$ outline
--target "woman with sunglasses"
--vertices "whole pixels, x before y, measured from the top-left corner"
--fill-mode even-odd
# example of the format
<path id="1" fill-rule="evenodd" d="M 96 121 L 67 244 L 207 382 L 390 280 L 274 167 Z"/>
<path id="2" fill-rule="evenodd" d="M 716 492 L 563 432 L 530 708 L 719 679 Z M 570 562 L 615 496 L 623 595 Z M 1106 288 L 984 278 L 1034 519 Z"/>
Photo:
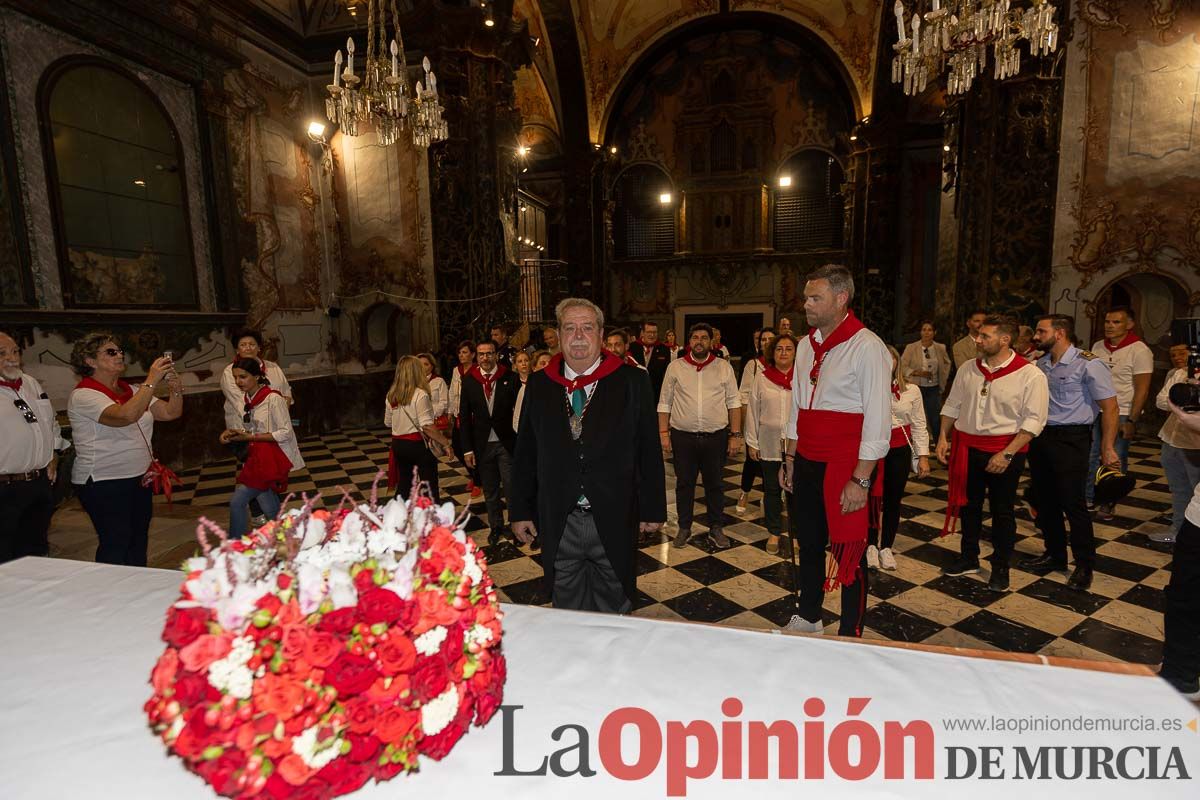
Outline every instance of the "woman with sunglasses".
<path id="1" fill-rule="evenodd" d="M 935 442 L 940 432 L 940 415 L 942 399 L 951 369 L 951 361 L 945 345 L 934 341 L 937 329 L 931 320 L 923 320 L 920 325 L 920 339 L 907 345 L 900 360 L 903 377 L 908 382 L 919 387 L 922 398 L 923 410 L 928 423 L 930 437 Z"/>
<path id="2" fill-rule="evenodd" d="M 137 566 L 147 565 L 148 532 L 152 514 L 152 489 L 142 481 L 153 461 L 151 445 L 154 423 L 179 419 L 183 409 L 182 387 L 169 356 L 160 357 L 152 363 L 142 384 L 129 384 L 121 378 L 126 368 L 125 354 L 112 333 L 96 331 L 75 342 L 70 363 L 81 379 L 69 397 L 68 412 L 76 454 L 71 475 L 75 490 L 99 537 L 96 562 Z M 165 402 L 154 395 L 166 382 L 170 397 Z"/>
<path id="3" fill-rule="evenodd" d="M 224 430 L 219 439 L 224 444 L 238 442 L 248 444 L 247 457 L 237 477 L 237 484 L 230 500 L 230 535 L 235 538 L 242 538 L 250 529 L 250 501 L 256 499 L 264 516 L 272 520 L 279 512 L 281 494 L 287 490 L 289 472 L 305 467 L 300 454 L 287 402 L 267 381 L 260 361 L 256 358 L 242 358 L 231 365 L 234 379 L 243 396 L 243 412 L 240 426 Z"/>
<path id="4" fill-rule="evenodd" d="M 248 358 L 258 360 L 269 385 L 284 398 L 289 406 L 294 402 L 290 385 L 278 364 L 262 359 L 263 340 L 261 333 L 255 330 L 245 329 L 234 335 L 236 354 L 234 360 L 223 369 L 221 376 L 220 383 L 225 399 L 225 416 L 227 429 L 238 429 L 243 413 L 243 393 L 238 387 L 233 374 L 234 367 L 238 360 Z"/>

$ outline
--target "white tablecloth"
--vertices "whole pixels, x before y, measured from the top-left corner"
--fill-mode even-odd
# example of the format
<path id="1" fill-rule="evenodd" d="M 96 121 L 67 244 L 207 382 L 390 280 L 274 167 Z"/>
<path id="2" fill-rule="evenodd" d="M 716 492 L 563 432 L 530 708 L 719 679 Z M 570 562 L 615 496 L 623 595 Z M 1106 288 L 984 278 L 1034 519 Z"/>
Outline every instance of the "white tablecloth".
<path id="1" fill-rule="evenodd" d="M 826 736 L 845 718 L 847 697 L 873 698 L 860 716 L 882 732 L 886 721 L 929 720 L 936 738 L 935 780 L 886 781 L 882 765 L 866 781 L 844 782 L 827 766 L 825 780 L 778 780 L 773 748 L 770 780 L 722 780 L 719 764 L 713 777 L 686 783 L 689 798 L 833 796 L 950 798 L 1051 797 L 1200 797 L 1199 785 L 1193 781 L 1077 781 L 946 780 L 948 746 L 1009 748 L 999 762 L 1012 776 L 1015 745 L 1161 746 L 1160 767 L 1177 746 L 1190 776 L 1200 775 L 1200 735 L 1186 727 L 1198 711 L 1156 678 L 973 658 L 709 626 L 508 606 L 504 642 L 510 668 L 504 703 L 525 707 L 514 713 L 514 767 L 530 771 L 548 754 L 577 741 L 572 732 L 556 743 L 550 733 L 563 724 L 581 725 L 591 734 L 587 752 L 595 777 L 496 777 L 503 766 L 504 728 L 500 713 L 486 729 L 473 728 L 444 762 L 424 761 L 420 774 L 365 787 L 356 797 L 473 797 L 588 798 L 666 797 L 666 722 L 705 720 L 721 731 L 721 700 L 734 695 L 745 704 L 739 720 L 805 722 L 804 699 L 823 698 Z M 214 798 L 210 788 L 171 758 L 148 728 L 141 707 L 149 695 L 148 675 L 163 646 L 159 638 L 165 610 L 176 596 L 180 573 L 56 560 L 26 559 L 0 567 L 0 798 L 173 798 Z M 651 711 L 664 734 L 664 753 L 653 773 L 640 781 L 620 781 L 606 771 L 598 753 L 601 724 L 608 713 L 629 705 Z M 941 720 L 954 717 L 1101 717 L 1182 721 L 1182 730 L 1169 733 L 951 733 Z M 625 729 L 625 760 L 636 760 L 637 736 Z"/>

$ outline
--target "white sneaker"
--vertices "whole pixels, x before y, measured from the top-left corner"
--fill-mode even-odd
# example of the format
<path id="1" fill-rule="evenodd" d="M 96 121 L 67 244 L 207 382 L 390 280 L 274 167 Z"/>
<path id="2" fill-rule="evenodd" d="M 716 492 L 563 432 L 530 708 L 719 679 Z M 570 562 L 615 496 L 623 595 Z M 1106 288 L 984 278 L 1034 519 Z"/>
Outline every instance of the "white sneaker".
<path id="1" fill-rule="evenodd" d="M 811 622 L 798 615 L 793 615 L 785 627 L 785 630 L 802 633 L 823 635 L 824 630 L 824 626 L 821 621 Z"/>
<path id="2" fill-rule="evenodd" d="M 878 570 L 880 566 L 880 562 L 879 551 L 877 547 L 873 545 L 869 545 L 866 552 L 867 564 L 870 569 Z"/>
<path id="3" fill-rule="evenodd" d="M 743 514 L 747 511 L 747 494 L 742 491 L 736 505 L 736 513 Z"/>
<path id="4" fill-rule="evenodd" d="M 893 571 L 897 569 L 896 561 L 893 552 L 891 548 L 885 548 L 879 551 L 879 562 L 882 569 Z"/>

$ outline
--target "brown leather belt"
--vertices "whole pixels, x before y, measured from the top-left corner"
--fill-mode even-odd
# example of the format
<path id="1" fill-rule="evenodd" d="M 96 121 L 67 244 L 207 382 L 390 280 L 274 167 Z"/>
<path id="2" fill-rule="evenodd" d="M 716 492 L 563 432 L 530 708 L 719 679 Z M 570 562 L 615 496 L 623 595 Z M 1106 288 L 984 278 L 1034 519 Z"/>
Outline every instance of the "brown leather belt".
<path id="1" fill-rule="evenodd" d="M 26 482 L 36 480 L 47 474 L 46 469 L 44 468 L 28 472 L 9 474 L 0 474 L 0 484 L 20 482 Z"/>

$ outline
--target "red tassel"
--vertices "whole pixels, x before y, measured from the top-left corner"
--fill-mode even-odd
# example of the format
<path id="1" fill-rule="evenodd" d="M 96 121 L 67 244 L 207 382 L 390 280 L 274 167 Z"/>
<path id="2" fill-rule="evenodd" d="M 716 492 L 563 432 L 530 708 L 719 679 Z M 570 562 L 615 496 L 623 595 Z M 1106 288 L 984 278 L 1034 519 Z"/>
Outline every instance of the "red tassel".
<path id="1" fill-rule="evenodd" d="M 827 593 L 833 591 L 838 585 L 849 586 L 857 580 L 863 556 L 867 546 L 867 541 L 858 542 L 833 543 L 827 563 L 826 579 L 824 589 Z"/>

